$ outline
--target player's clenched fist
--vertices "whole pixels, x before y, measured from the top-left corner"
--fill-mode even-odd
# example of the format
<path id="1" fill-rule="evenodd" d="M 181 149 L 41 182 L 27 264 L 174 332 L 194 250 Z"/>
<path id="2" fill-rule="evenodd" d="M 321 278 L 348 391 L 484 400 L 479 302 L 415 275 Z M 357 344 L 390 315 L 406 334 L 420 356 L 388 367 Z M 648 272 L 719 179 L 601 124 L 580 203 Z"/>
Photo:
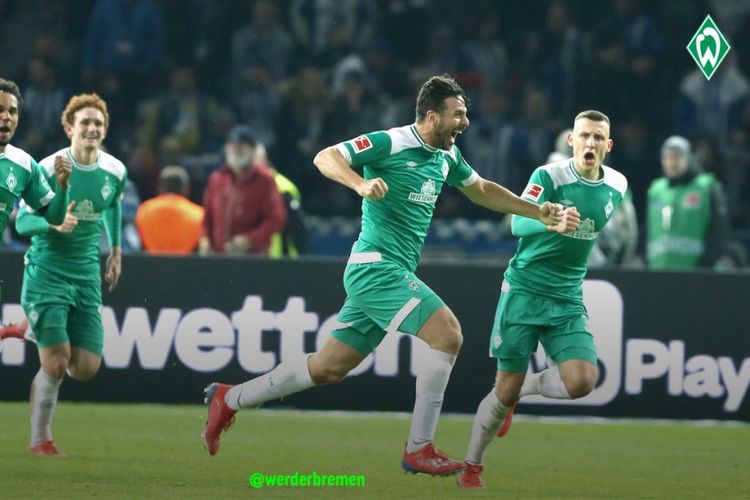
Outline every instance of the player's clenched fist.
<path id="1" fill-rule="evenodd" d="M 383 178 L 376 178 L 374 179 L 367 180 L 357 189 L 357 193 L 362 197 L 372 201 L 376 201 L 382 199 L 387 193 L 389 189 Z"/>
<path id="2" fill-rule="evenodd" d="M 547 226 L 554 226 L 560 223 L 563 218 L 564 208 L 561 204 L 546 202 L 539 208 L 539 220 Z"/>
<path id="3" fill-rule="evenodd" d="M 563 211 L 562 218 L 558 224 L 554 225 L 547 225 L 548 230 L 560 233 L 566 233 L 574 231 L 580 226 L 580 215 L 574 206 Z"/>
<path id="4" fill-rule="evenodd" d="M 72 171 L 72 165 L 70 160 L 65 156 L 56 156 L 54 161 L 55 175 L 57 179 L 58 184 L 62 189 L 66 189 L 68 186 L 68 181 Z"/>

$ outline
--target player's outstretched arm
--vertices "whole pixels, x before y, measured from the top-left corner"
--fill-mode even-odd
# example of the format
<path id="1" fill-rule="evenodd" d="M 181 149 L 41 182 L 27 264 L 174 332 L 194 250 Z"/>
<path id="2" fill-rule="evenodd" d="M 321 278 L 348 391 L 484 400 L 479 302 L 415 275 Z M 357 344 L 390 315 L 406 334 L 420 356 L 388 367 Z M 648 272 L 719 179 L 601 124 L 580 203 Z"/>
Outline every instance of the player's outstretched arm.
<path id="1" fill-rule="evenodd" d="M 32 236 L 53 231 L 64 233 L 69 233 L 73 231 L 77 225 L 78 219 L 73 213 L 75 202 L 71 202 L 67 208 L 64 220 L 61 224 L 57 225 L 50 224 L 44 217 L 32 212 L 28 206 L 22 205 L 18 212 L 15 224 L 17 232 L 21 235 L 28 236 Z"/>
<path id="2" fill-rule="evenodd" d="M 351 167 L 335 147 L 328 147 L 319 152 L 316 156 L 313 161 L 316 166 L 324 176 L 341 184 L 357 192 L 361 197 L 366 198 L 371 201 L 376 201 L 381 199 L 388 193 L 388 187 L 384 180 L 380 178 L 366 180 L 357 173 Z"/>
<path id="3" fill-rule="evenodd" d="M 494 211 L 510 213 L 537 220 L 547 226 L 556 226 L 562 219 L 563 209 L 562 205 L 545 202 L 541 205 L 522 199 L 503 186 L 480 177 L 476 182 L 462 188 L 461 191 L 474 203 Z"/>

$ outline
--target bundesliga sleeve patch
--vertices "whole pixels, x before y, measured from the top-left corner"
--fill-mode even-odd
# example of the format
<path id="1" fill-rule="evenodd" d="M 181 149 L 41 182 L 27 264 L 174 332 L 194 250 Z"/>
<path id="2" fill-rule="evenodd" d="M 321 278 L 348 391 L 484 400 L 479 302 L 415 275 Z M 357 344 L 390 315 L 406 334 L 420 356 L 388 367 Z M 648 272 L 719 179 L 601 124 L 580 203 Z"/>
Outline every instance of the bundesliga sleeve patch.
<path id="1" fill-rule="evenodd" d="M 544 190 L 544 188 L 537 184 L 531 184 L 524 190 L 524 196 L 532 198 L 535 202 L 539 200 L 539 198 Z"/>
<path id="2" fill-rule="evenodd" d="M 367 136 L 361 136 L 351 141 L 354 149 L 355 154 L 360 153 L 369 149 L 373 147 L 372 143 Z"/>

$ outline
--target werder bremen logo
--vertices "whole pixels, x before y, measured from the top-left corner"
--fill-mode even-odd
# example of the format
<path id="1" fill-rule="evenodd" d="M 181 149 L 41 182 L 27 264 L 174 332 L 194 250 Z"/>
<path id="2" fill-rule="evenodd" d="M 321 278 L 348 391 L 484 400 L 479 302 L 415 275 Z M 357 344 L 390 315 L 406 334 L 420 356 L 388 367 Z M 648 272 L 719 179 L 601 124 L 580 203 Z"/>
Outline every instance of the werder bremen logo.
<path id="1" fill-rule="evenodd" d="M 686 47 L 708 81 L 709 81 L 731 48 L 729 44 L 709 14 L 707 15 L 703 22 Z"/>
<path id="2" fill-rule="evenodd" d="M 410 193 L 408 199 L 413 202 L 422 203 L 434 204 L 437 200 L 436 189 L 435 183 L 433 179 L 427 179 L 422 185 L 420 193 Z"/>
<path id="3" fill-rule="evenodd" d="M 13 192 L 17 184 L 17 180 L 13 173 L 11 172 L 10 172 L 6 179 L 6 184 L 11 192 Z"/>

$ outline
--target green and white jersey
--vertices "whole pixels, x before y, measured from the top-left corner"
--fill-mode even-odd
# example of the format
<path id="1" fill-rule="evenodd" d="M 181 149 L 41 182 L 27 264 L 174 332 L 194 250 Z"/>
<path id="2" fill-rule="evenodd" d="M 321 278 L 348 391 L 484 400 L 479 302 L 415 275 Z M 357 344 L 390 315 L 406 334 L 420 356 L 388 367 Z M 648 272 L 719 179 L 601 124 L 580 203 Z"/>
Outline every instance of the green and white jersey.
<path id="1" fill-rule="evenodd" d="M 460 151 L 455 145 L 448 151 L 432 147 L 424 142 L 413 124 L 384 131 L 376 131 L 336 145 L 336 148 L 352 167 L 363 167 L 364 179 L 382 178 L 390 189 L 384 198 L 374 202 L 363 198 L 361 231 L 352 251 L 350 263 L 372 262 L 373 257 L 398 263 L 411 272 L 416 269 L 438 197 L 445 183 L 457 187 L 469 186 L 480 178 L 464 159 Z"/>
<path id="2" fill-rule="evenodd" d="M 538 221 L 514 215 L 512 226 L 514 235 L 521 236 L 517 251 L 505 273 L 505 278 L 513 289 L 564 301 L 582 301 L 582 282 L 587 270 L 587 261 L 600 230 L 604 227 L 623 198 L 627 189 L 627 180 L 622 174 L 607 166 L 602 165 L 603 176 L 597 181 L 590 181 L 580 176 L 573 165 L 573 159 L 540 166 L 533 173 L 521 198 L 540 204 L 547 201 L 561 204 L 566 207 L 576 207 L 581 217 L 580 226 L 575 232 L 564 234 L 549 231 Z"/>
<path id="3" fill-rule="evenodd" d="M 100 226 L 103 222 L 103 214 L 109 209 L 114 209 L 120 202 L 126 181 L 127 171 L 123 163 L 108 153 L 100 151 L 96 163 L 89 165 L 79 165 L 73 158 L 69 148 L 65 148 L 42 160 L 40 164 L 50 183 L 55 183 L 54 172 L 54 160 L 56 156 L 66 155 L 73 165 L 69 183 L 69 200 L 76 203 L 73 212 L 78 219 L 78 224 L 71 233 L 60 233 L 56 231 L 48 231 L 32 236 L 32 244 L 26 255 L 26 261 L 47 269 L 75 281 L 100 281 Z"/>
<path id="4" fill-rule="evenodd" d="M 8 144 L 0 157 L 0 234 L 4 231 L 16 201 L 19 197 L 25 200 L 26 204 L 37 210 L 47 205 L 54 198 L 54 193 L 36 161 L 27 153 L 21 149 Z"/>

